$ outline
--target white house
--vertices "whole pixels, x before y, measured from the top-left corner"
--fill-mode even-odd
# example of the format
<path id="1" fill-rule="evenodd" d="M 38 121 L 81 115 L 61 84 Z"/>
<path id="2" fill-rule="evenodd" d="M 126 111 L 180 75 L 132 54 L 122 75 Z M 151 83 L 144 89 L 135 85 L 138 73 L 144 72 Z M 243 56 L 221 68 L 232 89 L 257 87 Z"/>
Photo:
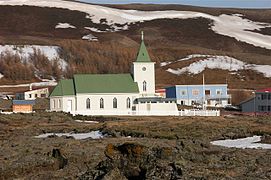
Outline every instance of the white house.
<path id="1" fill-rule="evenodd" d="M 178 115 L 176 100 L 168 98 L 168 99 L 160 97 L 155 95 L 155 63 L 151 61 L 143 39 L 143 32 L 142 35 L 142 40 L 136 61 L 132 63 L 131 74 L 77 74 L 71 79 L 65 80 L 61 80 L 50 95 L 50 111 L 61 111 L 68 112 L 72 114 L 91 115 Z"/>
<path id="2" fill-rule="evenodd" d="M 34 100 L 38 98 L 47 98 L 49 96 L 49 92 L 48 88 L 41 88 L 32 90 L 32 88 L 30 85 L 30 90 L 23 92 L 16 93 L 15 98 L 18 100 Z"/>

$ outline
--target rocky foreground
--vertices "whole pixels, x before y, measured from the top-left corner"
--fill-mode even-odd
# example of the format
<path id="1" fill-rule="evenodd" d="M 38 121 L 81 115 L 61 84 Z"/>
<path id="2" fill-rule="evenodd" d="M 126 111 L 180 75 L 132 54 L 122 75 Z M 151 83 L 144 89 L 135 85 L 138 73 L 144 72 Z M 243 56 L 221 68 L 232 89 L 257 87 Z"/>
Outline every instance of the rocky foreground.
<path id="1" fill-rule="evenodd" d="M 105 179 L 109 180 L 140 179 L 271 179 L 271 150 L 226 148 L 209 144 L 213 140 L 244 137 L 255 135 L 264 135 L 263 142 L 270 143 L 271 127 L 271 117 L 224 117 L 205 118 L 197 117 L 80 117 L 72 117 L 66 114 L 58 113 L 0 115 L 0 179 L 12 179 L 16 178 L 29 179 Z M 98 130 L 105 134 L 103 139 L 93 139 L 89 138 L 80 140 L 65 136 L 59 137 L 52 135 L 47 138 L 35 138 L 35 136 L 46 133 L 85 133 Z M 96 120 L 100 123 L 92 123 Z"/>

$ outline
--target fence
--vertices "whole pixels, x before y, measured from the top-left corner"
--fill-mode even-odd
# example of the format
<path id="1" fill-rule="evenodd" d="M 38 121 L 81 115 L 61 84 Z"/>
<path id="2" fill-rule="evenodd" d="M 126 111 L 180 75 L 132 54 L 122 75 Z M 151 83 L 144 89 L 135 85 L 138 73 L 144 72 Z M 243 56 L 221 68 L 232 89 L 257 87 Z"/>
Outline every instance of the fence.
<path id="1" fill-rule="evenodd" d="M 201 110 L 195 109 L 192 109 L 188 110 L 183 110 L 179 111 L 179 116 L 220 116 L 220 110 Z"/>
<path id="2" fill-rule="evenodd" d="M 204 110 L 192 109 L 190 110 L 186 109 L 188 110 L 174 111 L 79 111 L 71 113 L 74 115 L 78 114 L 83 115 L 105 116 L 115 116 L 113 115 L 120 116 L 220 116 L 220 111 L 218 110 Z"/>

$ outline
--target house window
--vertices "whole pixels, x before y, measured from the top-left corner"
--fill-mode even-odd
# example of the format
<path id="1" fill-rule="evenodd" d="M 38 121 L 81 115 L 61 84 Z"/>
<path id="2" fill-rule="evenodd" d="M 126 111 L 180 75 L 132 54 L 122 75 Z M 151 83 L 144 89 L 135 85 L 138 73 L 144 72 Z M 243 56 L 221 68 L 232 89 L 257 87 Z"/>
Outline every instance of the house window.
<path id="1" fill-rule="evenodd" d="M 61 108 L 61 100 L 59 98 L 58 103 L 58 108 Z"/>
<path id="2" fill-rule="evenodd" d="M 262 94 L 261 96 L 262 100 L 268 99 L 267 98 L 267 94 Z"/>
<path id="3" fill-rule="evenodd" d="M 129 96 L 127 99 L 127 107 L 129 110 L 131 106 L 131 102 Z"/>
<path id="4" fill-rule="evenodd" d="M 113 108 L 115 108 L 116 110 L 117 106 L 117 98 L 114 98 L 113 101 Z"/>
<path id="5" fill-rule="evenodd" d="M 143 83 L 143 91 L 146 91 L 146 88 L 147 84 L 145 80 Z"/>
<path id="6" fill-rule="evenodd" d="M 90 100 L 89 97 L 86 101 L 86 109 L 90 109 Z"/>
<path id="7" fill-rule="evenodd" d="M 216 94 L 218 95 L 222 95 L 222 91 L 220 90 L 216 90 Z"/>
<path id="8" fill-rule="evenodd" d="M 100 100 L 100 109 L 104 109 L 104 99 L 102 97 Z"/>
<path id="9" fill-rule="evenodd" d="M 192 95 L 196 96 L 199 95 L 199 90 L 197 89 L 193 89 L 192 91 Z"/>
<path id="10" fill-rule="evenodd" d="M 182 96 L 185 96 L 186 94 L 186 90 L 182 90 L 181 93 Z"/>
<path id="11" fill-rule="evenodd" d="M 38 96 L 38 94 L 35 94 L 35 98 L 39 97 Z"/>
<path id="12" fill-rule="evenodd" d="M 32 98 L 32 94 L 29 94 L 29 98 Z"/>
<path id="13" fill-rule="evenodd" d="M 211 91 L 209 90 L 205 90 L 205 95 L 210 95 L 211 93 Z"/>
<path id="14" fill-rule="evenodd" d="M 54 110 L 56 106 L 56 101 L 54 99 L 53 101 L 53 106 Z"/>

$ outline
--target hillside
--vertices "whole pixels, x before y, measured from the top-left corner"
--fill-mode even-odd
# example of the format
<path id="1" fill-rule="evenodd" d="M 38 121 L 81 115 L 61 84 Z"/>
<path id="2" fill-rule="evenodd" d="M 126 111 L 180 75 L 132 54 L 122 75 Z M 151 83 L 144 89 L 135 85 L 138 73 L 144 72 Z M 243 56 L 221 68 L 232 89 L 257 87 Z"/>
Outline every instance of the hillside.
<path id="1" fill-rule="evenodd" d="M 126 5 L 113 5 L 101 6 L 75 2 L 58 0 L 48 1 L 13 0 L 7 1 L 0 0 L 0 44 L 5 45 L 39 45 L 57 47 L 58 51 L 57 60 L 51 61 L 50 56 L 43 52 L 35 55 L 31 63 L 25 63 L 20 54 L 14 61 L 24 72 L 35 71 L 30 75 L 25 75 L 31 78 L 20 78 L 21 76 L 8 77 L 1 66 L 8 63 L 9 59 L 14 59 L 11 53 L 9 57 L 1 50 L 0 67 L 0 72 L 3 76 L 0 83 L 4 83 L 24 81 L 38 81 L 43 78 L 56 78 L 70 77 L 75 73 L 108 73 L 129 72 L 131 63 L 135 58 L 140 39 L 140 31 L 145 30 L 145 41 L 149 49 L 152 60 L 156 62 L 156 79 L 158 88 L 174 84 L 195 84 L 200 83 L 204 72 L 207 83 L 223 83 L 227 81 L 232 89 L 241 89 L 246 88 L 251 89 L 271 86 L 270 76 L 271 66 L 271 10 L 223 9 L 207 8 L 177 5 L 142 5 L 138 4 Z M 238 68 L 232 68 L 229 62 L 228 69 L 218 65 L 226 62 L 220 59 L 235 59 L 239 64 Z M 187 72 L 187 67 L 197 66 L 201 63 L 200 71 L 196 73 Z M 206 61 L 206 55 L 212 55 L 216 65 L 211 66 L 207 65 L 211 62 Z M 199 57 L 193 57 L 184 61 L 179 60 L 195 54 L 203 55 Z M 50 62 L 41 66 L 34 66 L 42 61 Z"/>

